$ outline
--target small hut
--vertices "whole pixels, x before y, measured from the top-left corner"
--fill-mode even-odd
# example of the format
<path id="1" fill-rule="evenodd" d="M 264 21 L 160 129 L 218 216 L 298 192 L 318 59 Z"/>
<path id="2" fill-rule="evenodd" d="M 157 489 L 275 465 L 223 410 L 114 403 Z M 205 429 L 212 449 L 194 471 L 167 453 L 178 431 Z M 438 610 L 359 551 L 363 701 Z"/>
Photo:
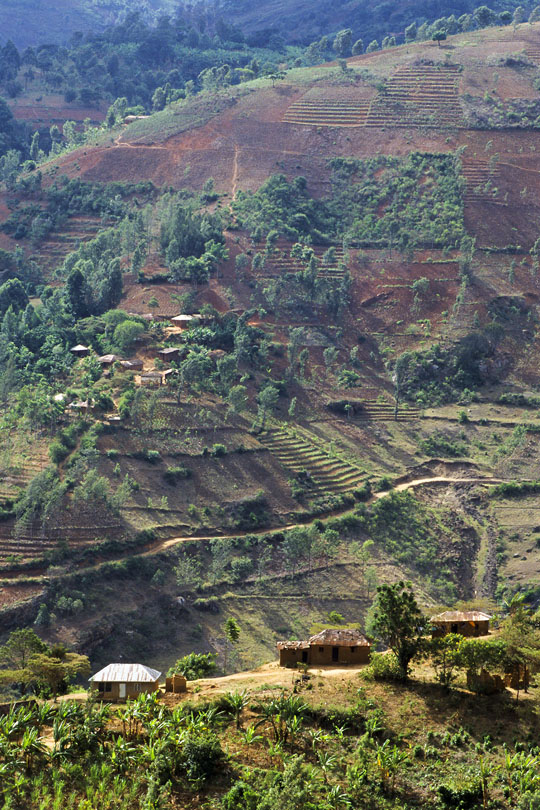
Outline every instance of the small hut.
<path id="1" fill-rule="evenodd" d="M 149 371 L 140 375 L 140 385 L 149 387 L 154 386 L 162 386 L 162 373 L 157 371 Z"/>
<path id="2" fill-rule="evenodd" d="M 99 363 L 104 367 L 111 366 L 120 359 L 116 354 L 107 354 L 97 358 Z"/>
<path id="3" fill-rule="evenodd" d="M 180 347 L 169 347 L 159 350 L 157 353 L 158 357 L 167 362 L 179 359 L 180 353 Z"/>
<path id="4" fill-rule="evenodd" d="M 92 349 L 81 344 L 77 344 L 70 349 L 70 352 L 79 358 L 83 358 L 89 355 Z"/>
<path id="5" fill-rule="evenodd" d="M 138 359 L 129 360 L 119 361 L 119 367 L 124 370 L 129 371 L 143 371 L 143 361 Z"/>
<path id="6" fill-rule="evenodd" d="M 136 697 L 143 692 L 149 693 L 157 691 L 159 687 L 160 672 L 140 664 L 123 664 L 118 663 L 109 665 L 89 678 L 92 688 L 97 690 L 98 697 L 108 701 L 114 702 Z"/>
<path id="7" fill-rule="evenodd" d="M 196 319 L 191 315 L 185 314 L 181 314 L 170 318 L 171 324 L 178 327 L 185 328 L 191 325 L 191 323 Z"/>
<path id="8" fill-rule="evenodd" d="M 187 691 L 187 684 L 186 679 L 184 676 L 177 674 L 166 678 L 166 692 L 178 693 L 182 693 Z"/>
<path id="9" fill-rule="evenodd" d="M 449 633 L 454 633 L 469 637 L 475 637 L 489 635 L 489 622 L 492 616 L 480 611 L 447 611 L 432 617 L 430 620 L 433 626 L 432 637 L 442 637 Z"/>
<path id="10" fill-rule="evenodd" d="M 368 663 L 371 645 L 362 633 L 356 629 L 344 628 L 329 628 L 311 637 L 306 641 L 292 641 L 278 642 L 277 647 L 280 654 L 280 666 L 290 666 L 300 662 L 314 666 L 321 665 L 354 665 Z"/>

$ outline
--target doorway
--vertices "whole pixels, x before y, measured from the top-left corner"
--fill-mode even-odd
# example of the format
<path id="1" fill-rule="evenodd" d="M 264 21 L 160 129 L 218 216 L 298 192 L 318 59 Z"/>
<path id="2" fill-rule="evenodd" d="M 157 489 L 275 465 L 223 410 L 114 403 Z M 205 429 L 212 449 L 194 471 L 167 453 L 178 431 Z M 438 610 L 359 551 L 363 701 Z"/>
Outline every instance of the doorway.
<path id="1" fill-rule="evenodd" d="M 126 684 L 124 683 L 120 683 L 119 686 L 119 698 L 121 698 L 121 699 L 126 697 Z"/>
<path id="2" fill-rule="evenodd" d="M 335 646 L 333 647 L 332 648 L 332 662 L 338 662 L 339 654 L 339 647 Z"/>

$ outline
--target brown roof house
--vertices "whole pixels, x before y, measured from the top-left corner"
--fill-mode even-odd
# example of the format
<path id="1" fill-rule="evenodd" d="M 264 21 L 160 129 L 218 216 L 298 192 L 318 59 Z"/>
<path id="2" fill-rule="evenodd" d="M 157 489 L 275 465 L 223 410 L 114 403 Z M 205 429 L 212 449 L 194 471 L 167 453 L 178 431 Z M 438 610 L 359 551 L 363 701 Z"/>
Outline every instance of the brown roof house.
<path id="1" fill-rule="evenodd" d="M 149 693 L 157 691 L 159 687 L 160 672 L 140 664 L 115 663 L 107 666 L 89 678 L 92 689 L 96 689 L 98 697 L 108 701 L 114 702 L 136 697 L 143 692 Z"/>
<path id="2" fill-rule="evenodd" d="M 168 347 L 157 351 L 157 354 L 162 360 L 167 361 L 175 360 L 179 359 L 180 353 L 180 347 Z"/>
<path id="3" fill-rule="evenodd" d="M 329 628 L 311 637 L 306 641 L 283 641 L 277 643 L 280 659 L 280 666 L 294 666 L 298 663 L 305 663 L 312 666 L 323 665 L 352 665 L 368 663 L 370 654 L 370 643 L 360 631 L 347 628 Z"/>
<path id="4" fill-rule="evenodd" d="M 480 611 L 447 611 L 432 617 L 430 621 L 433 626 L 432 637 L 442 637 L 449 633 L 454 633 L 469 637 L 475 637 L 489 635 L 489 622 L 492 616 Z"/>

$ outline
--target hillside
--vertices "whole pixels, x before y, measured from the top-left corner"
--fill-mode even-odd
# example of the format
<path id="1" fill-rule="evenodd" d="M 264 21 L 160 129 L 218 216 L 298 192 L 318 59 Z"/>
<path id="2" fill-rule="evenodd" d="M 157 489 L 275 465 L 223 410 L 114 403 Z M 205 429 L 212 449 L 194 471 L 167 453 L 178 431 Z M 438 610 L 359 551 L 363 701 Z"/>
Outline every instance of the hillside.
<path id="1" fill-rule="evenodd" d="M 45 635 L 87 650 L 96 666 L 120 655 L 144 657 L 164 669 L 183 652 L 215 646 L 225 616 L 236 616 L 245 629 L 238 651 L 246 666 L 272 659 L 277 638 L 301 635 L 333 609 L 362 622 L 377 583 L 410 577 L 425 605 L 508 595 L 519 588 L 535 599 L 540 585 L 538 463 L 538 237 L 540 25 L 525 25 L 464 33 L 441 43 L 414 43 L 311 68 L 296 68 L 213 92 L 207 90 L 132 123 L 96 130 L 85 144 L 50 159 L 2 192 L 3 279 L 21 278 L 1 295 L 3 354 L 0 563 L 3 629 L 34 621 L 41 605 L 46 605 Z M 140 372 L 173 370 L 165 386 L 143 387 Z M 169 322 L 178 313 L 204 316 L 185 330 Z M 89 347 L 90 357 L 80 360 L 69 351 L 77 343 Z M 528 489 L 492 487 L 510 481 L 532 481 Z M 96 359 L 114 353 L 110 368 Z M 118 360 L 142 363 L 142 369 L 118 364 Z M 178 348 L 171 361 L 158 351 Z"/>

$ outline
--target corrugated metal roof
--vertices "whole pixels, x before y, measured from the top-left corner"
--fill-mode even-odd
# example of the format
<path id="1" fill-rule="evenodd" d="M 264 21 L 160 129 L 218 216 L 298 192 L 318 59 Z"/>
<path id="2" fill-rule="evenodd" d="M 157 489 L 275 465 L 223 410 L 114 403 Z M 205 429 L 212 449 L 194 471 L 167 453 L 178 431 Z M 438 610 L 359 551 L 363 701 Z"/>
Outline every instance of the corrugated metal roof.
<path id="1" fill-rule="evenodd" d="M 115 663 L 107 666 L 89 678 L 89 681 L 113 683 L 153 683 L 161 676 L 161 672 L 140 664 L 133 664 Z"/>
<path id="2" fill-rule="evenodd" d="M 481 611 L 447 611 L 432 617 L 431 617 L 430 621 L 436 623 L 478 621 L 487 621 L 491 619 L 491 616 Z"/>
<path id="3" fill-rule="evenodd" d="M 309 645 L 355 646 L 370 646 L 369 642 L 359 630 L 347 628 L 328 628 L 309 638 Z"/>

